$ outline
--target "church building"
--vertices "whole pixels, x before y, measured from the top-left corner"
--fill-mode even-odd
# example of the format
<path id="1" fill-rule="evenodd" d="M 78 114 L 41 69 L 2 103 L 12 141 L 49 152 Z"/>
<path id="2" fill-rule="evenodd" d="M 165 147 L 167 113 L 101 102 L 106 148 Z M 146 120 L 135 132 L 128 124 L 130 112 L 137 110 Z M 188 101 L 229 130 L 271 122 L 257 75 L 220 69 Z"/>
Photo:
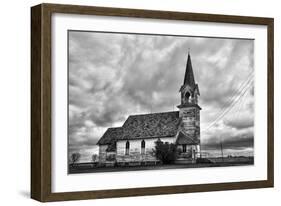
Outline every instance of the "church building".
<path id="1" fill-rule="evenodd" d="M 106 131 L 96 144 L 99 146 L 99 163 L 107 165 L 115 164 L 124 165 L 132 165 L 157 163 L 158 161 L 155 155 L 155 142 L 160 140 L 164 142 L 174 143 L 177 148 L 177 152 L 176 163 L 195 163 L 196 158 L 200 157 L 200 112 L 201 108 L 198 104 L 198 97 L 200 94 L 198 85 L 195 81 L 190 54 L 188 53 L 184 79 L 183 84 L 180 88 L 181 101 L 178 107 L 179 111 L 134 115 L 130 115 L 124 123 L 122 127 L 108 128 Z"/>

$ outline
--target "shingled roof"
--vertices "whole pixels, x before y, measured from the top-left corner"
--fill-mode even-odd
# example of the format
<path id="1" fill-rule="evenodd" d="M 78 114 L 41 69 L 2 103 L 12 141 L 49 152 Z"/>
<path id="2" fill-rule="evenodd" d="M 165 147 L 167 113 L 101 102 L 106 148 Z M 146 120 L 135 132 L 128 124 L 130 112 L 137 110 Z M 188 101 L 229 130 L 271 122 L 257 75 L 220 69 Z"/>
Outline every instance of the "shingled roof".
<path id="1" fill-rule="evenodd" d="M 123 126 L 123 132 L 122 139 L 137 139 L 142 138 L 142 139 L 146 138 L 161 137 L 171 137 L 176 135 L 179 123 L 179 113 L 180 112 L 176 111 L 174 112 L 156 113 L 140 115 L 133 115 L 128 117 Z"/>
<path id="2" fill-rule="evenodd" d="M 195 145 L 199 143 L 197 140 L 195 140 L 187 134 L 182 131 L 180 131 L 177 137 L 176 143 L 178 144 Z"/>
<path id="3" fill-rule="evenodd" d="M 99 145 L 108 145 L 113 143 L 118 140 L 137 139 L 141 138 L 142 139 L 148 138 L 169 137 L 176 136 L 180 120 L 179 119 L 179 112 L 177 111 L 175 112 L 155 113 L 149 114 L 133 115 L 129 116 L 125 122 L 122 127 L 112 128 L 108 128 L 106 131 L 97 143 Z"/>
<path id="4" fill-rule="evenodd" d="M 98 145 L 102 145 L 111 144 L 117 140 L 122 138 L 123 132 L 123 128 L 121 127 L 117 127 L 115 128 L 108 128 L 101 138 L 99 140 L 97 143 Z"/>

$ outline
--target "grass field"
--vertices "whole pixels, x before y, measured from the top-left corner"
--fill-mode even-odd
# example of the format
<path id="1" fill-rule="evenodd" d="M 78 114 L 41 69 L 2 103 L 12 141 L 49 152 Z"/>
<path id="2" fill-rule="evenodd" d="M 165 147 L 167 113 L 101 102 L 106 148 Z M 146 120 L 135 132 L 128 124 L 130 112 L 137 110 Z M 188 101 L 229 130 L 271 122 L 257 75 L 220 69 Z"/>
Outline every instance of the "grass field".
<path id="1" fill-rule="evenodd" d="M 115 172 L 130 171 L 151 170 L 175 169 L 197 168 L 218 167 L 240 166 L 254 165 L 254 159 L 252 158 L 229 159 L 225 158 L 223 160 L 220 158 L 216 158 L 212 159 L 214 163 L 189 164 L 174 164 L 164 165 L 142 166 L 133 166 L 111 167 L 95 167 L 90 163 L 79 163 L 74 166 L 70 167 L 69 168 L 69 174 L 86 173 L 109 172 Z"/>

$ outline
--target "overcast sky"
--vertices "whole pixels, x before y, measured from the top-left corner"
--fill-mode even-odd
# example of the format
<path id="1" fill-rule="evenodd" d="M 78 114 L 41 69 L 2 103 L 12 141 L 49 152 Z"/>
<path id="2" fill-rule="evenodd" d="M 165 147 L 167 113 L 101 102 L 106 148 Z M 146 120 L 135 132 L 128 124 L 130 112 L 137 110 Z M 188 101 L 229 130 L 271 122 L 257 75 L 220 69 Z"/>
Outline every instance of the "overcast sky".
<path id="1" fill-rule="evenodd" d="M 199 104 L 202 108 L 201 113 L 201 141 L 203 150 L 215 154 L 219 153 L 220 139 L 222 139 L 225 154 L 242 155 L 253 155 L 254 93 L 253 83 L 254 69 L 253 61 L 254 55 L 254 40 L 167 36 L 124 34 L 69 31 L 69 153 L 80 152 L 82 156 L 81 161 L 90 161 L 90 156 L 97 151 L 96 143 L 108 127 L 121 126 L 129 115 L 156 112 L 176 111 L 180 101 L 179 89 L 183 82 L 187 57 L 189 47 L 196 82 L 198 83 L 200 92 Z"/>

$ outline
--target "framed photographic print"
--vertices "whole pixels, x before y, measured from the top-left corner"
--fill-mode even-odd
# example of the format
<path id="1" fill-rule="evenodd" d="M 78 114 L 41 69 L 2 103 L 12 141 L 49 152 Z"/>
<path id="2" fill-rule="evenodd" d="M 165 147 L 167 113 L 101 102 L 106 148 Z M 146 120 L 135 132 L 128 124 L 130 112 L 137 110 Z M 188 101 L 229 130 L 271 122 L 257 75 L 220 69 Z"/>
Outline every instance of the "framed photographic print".
<path id="1" fill-rule="evenodd" d="M 160 11 L 48 4 L 41 4 L 31 8 L 31 170 L 31 197 L 41 202 L 147 195 L 273 187 L 274 172 L 273 165 L 274 144 L 273 139 L 273 18 L 251 17 Z"/>

